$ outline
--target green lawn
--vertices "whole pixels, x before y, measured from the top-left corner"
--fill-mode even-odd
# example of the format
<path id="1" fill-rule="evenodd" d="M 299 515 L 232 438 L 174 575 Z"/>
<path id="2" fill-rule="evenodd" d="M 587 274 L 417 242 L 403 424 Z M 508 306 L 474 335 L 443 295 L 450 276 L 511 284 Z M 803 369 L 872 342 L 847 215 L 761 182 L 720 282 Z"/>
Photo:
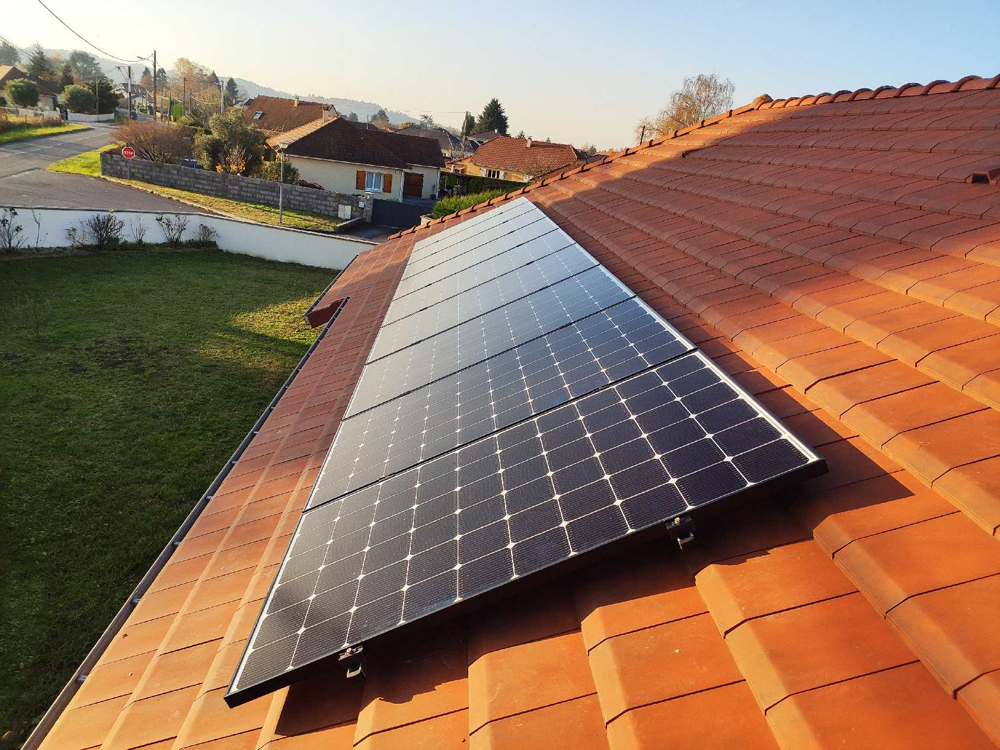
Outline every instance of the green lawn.
<path id="1" fill-rule="evenodd" d="M 32 127 L 16 127 L 0 133 L 0 145 L 13 142 L 46 136 L 56 135 L 83 130 L 91 129 L 88 125 L 64 123 L 56 126 Z"/>
<path id="2" fill-rule="evenodd" d="M 17 744 L 40 717 L 314 339 L 300 315 L 329 282 L 333 272 L 214 252 L 133 251 L 106 255 L 0 260 L 0 445 L 0 713 L 0 734 Z"/>
<path id="3" fill-rule="evenodd" d="M 46 167 L 46 171 L 79 174 L 94 177 L 101 177 L 100 156 L 102 152 L 119 148 L 119 144 L 111 144 L 86 152 L 51 163 Z"/>
<path id="4" fill-rule="evenodd" d="M 107 177 L 112 181 L 185 203 L 197 208 L 202 208 L 235 218 L 279 226 L 279 213 L 277 208 L 265 205 L 248 203 L 172 188 L 160 186 L 135 180 L 126 180 Z M 109 145 L 55 162 L 47 167 L 48 171 L 80 174 L 100 178 L 100 152 L 115 149 L 119 145 Z M 283 225 L 292 228 L 331 232 L 342 222 L 334 217 L 297 211 L 284 210 Z"/>

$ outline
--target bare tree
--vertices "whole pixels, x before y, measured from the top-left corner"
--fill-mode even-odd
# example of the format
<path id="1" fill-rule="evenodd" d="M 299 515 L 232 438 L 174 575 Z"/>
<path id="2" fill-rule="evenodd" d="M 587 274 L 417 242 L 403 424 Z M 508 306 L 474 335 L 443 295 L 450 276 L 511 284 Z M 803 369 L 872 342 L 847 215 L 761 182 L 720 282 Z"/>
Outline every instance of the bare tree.
<path id="1" fill-rule="evenodd" d="M 681 129 L 718 115 L 732 108 L 735 87 L 729 78 L 721 79 L 714 73 L 710 75 L 702 74 L 692 77 L 685 78 L 681 90 L 672 92 L 667 106 L 659 111 L 655 116 L 641 118 L 635 129 L 637 139 L 661 136 L 673 130 Z"/>

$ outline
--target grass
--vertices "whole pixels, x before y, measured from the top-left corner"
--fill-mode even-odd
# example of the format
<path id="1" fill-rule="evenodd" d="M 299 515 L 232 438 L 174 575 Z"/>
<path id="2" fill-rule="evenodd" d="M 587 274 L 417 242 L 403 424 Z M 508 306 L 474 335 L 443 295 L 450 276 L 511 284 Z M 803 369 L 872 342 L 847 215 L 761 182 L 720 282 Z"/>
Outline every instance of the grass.
<path id="1" fill-rule="evenodd" d="M 119 148 L 119 144 L 111 144 L 86 152 L 51 163 L 46 167 L 46 171 L 69 173 L 97 177 L 101 177 L 100 156 L 102 152 Z"/>
<path id="2" fill-rule="evenodd" d="M 279 213 L 277 208 L 260 204 L 247 203 L 133 180 L 104 177 L 109 180 L 181 202 L 231 217 L 277 226 L 279 225 Z M 53 163 L 47 167 L 47 171 L 80 174 L 93 177 L 102 177 L 100 170 L 100 152 L 117 148 L 119 144 L 112 144 Z M 313 231 L 333 232 L 341 221 L 333 217 L 285 209 L 282 226 Z"/>
<path id="3" fill-rule="evenodd" d="M 18 141 L 90 129 L 89 126 L 81 124 L 64 123 L 53 126 L 14 127 L 0 133 L 0 145 Z"/>
<path id="4" fill-rule="evenodd" d="M 19 744 L 43 713 L 315 337 L 300 314 L 329 282 L 332 272 L 211 251 L 187 252 L 145 252 L 0 261 L 0 412 L 5 416 L 0 436 L 0 720 L 0 736 Z"/>
<path id="5" fill-rule="evenodd" d="M 138 181 L 113 178 L 105 178 L 155 194 L 232 217 L 276 226 L 280 225 L 278 208 L 260 204 L 247 203 Z M 283 219 L 283 227 L 325 232 L 333 232 L 342 221 L 332 217 L 285 209 Z"/>

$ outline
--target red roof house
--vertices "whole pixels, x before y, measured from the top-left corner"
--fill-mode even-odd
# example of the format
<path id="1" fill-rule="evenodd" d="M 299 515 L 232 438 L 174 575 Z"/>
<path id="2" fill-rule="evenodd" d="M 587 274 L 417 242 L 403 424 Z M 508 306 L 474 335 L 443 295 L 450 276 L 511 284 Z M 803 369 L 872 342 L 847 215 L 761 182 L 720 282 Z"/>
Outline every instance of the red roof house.
<path id="1" fill-rule="evenodd" d="M 356 258 L 310 313 L 314 322 L 333 320 L 252 441 L 98 659 L 41 724 L 46 750 L 388 748 L 744 748 L 990 748 L 1000 745 L 1000 207 L 1000 80 L 1000 76 L 776 100 L 766 99 L 520 191 L 826 458 L 830 473 L 706 523 L 683 551 L 663 539 L 615 556 L 372 655 L 368 680 L 346 680 L 336 667 L 230 710 L 222 698 L 415 243 L 510 200 L 511 195 L 401 234 Z"/>

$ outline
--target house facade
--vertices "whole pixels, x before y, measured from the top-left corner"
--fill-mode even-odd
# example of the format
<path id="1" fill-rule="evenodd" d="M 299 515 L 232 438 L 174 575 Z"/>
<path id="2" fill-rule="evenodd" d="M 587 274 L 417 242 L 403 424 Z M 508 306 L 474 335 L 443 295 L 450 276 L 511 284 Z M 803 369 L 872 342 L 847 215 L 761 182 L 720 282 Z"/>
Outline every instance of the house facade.
<path id="1" fill-rule="evenodd" d="M 449 162 L 448 170 L 460 174 L 527 183 L 551 172 L 576 166 L 585 162 L 585 158 L 570 145 L 499 136 L 485 142 L 470 156 Z"/>
<path id="2" fill-rule="evenodd" d="M 37 78 L 13 66 L 0 66 L 0 93 L 2 93 L 7 84 L 13 80 L 24 78 L 34 81 L 38 86 L 38 102 L 37 107 L 44 110 L 57 110 L 58 94 Z"/>
<path id="3" fill-rule="evenodd" d="M 268 144 L 277 151 L 284 151 L 286 160 L 294 166 L 303 180 L 321 185 L 324 189 L 339 193 L 354 194 L 370 193 L 379 198 L 401 201 L 406 198 L 430 199 L 438 194 L 441 173 L 444 162 L 437 140 L 384 131 L 358 128 L 343 118 L 337 117 L 330 120 L 317 120 L 269 139 Z"/>

